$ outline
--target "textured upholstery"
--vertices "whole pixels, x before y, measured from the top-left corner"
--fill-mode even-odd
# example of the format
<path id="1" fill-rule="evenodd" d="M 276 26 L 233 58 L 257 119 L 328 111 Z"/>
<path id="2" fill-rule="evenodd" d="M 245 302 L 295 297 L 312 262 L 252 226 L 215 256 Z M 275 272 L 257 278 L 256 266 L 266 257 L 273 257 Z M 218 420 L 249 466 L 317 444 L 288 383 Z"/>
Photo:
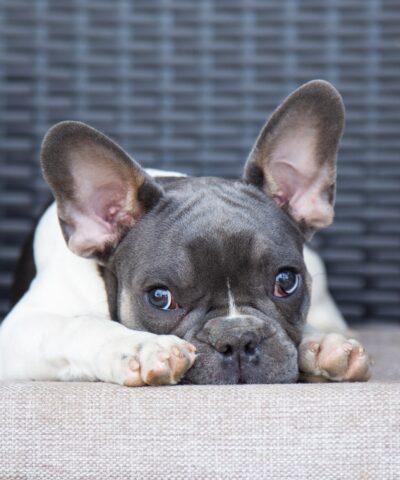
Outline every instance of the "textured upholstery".
<path id="1" fill-rule="evenodd" d="M 131 389 L 100 383 L 5 383 L 0 386 L 1 415 L 0 420 L 0 479 L 117 479 L 121 478 L 182 479 L 257 478 L 318 479 L 400 479 L 400 327 L 380 326 L 363 330 L 362 338 L 375 359 L 374 378 L 365 384 L 262 385 L 220 386 L 185 386 Z"/>

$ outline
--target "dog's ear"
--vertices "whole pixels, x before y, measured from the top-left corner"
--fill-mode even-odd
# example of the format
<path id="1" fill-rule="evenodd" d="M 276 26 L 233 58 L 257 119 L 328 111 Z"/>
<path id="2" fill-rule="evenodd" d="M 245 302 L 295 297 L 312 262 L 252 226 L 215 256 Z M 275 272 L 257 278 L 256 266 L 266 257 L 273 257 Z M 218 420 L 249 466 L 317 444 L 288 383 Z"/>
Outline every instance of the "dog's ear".
<path id="1" fill-rule="evenodd" d="M 308 238 L 317 230 L 330 224 L 333 219 L 333 208 L 336 185 L 336 155 L 344 124 L 344 106 L 340 95 L 334 87 L 326 81 L 316 80 L 305 84 L 291 94 L 277 109 L 262 129 L 246 163 L 243 180 L 260 188 L 288 213 Z"/>
<path id="2" fill-rule="evenodd" d="M 56 199 L 59 219 L 67 245 L 73 252 L 81 256 L 95 258 L 102 263 L 129 229 L 138 221 L 140 217 L 155 205 L 162 195 L 162 190 L 145 171 L 116 144 L 100 132 L 82 123 L 69 121 L 57 124 L 50 129 L 44 138 L 41 151 L 41 163 L 44 176 L 53 192 Z"/>

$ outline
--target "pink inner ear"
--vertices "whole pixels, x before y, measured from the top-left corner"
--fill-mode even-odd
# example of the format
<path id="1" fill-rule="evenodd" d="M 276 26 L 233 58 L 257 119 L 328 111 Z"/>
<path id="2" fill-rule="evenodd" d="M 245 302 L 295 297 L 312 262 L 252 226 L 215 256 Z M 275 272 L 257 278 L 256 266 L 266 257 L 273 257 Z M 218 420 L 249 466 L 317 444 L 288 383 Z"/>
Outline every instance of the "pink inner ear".
<path id="1" fill-rule="evenodd" d="M 69 249 L 82 256 L 90 256 L 97 252 L 101 252 L 108 246 L 117 244 L 123 230 L 133 225 L 139 216 L 138 205 L 133 197 L 136 193 L 136 187 L 129 175 L 121 166 L 107 157 L 104 150 L 96 151 L 96 148 L 92 148 L 88 151 L 78 151 L 74 157 L 71 170 L 74 181 L 75 198 L 64 207 L 62 216 L 72 228 L 72 233 L 68 241 Z"/>
<path id="2" fill-rule="evenodd" d="M 281 136 L 278 143 L 273 147 L 269 159 L 269 171 L 268 176 L 270 192 L 279 206 L 287 206 L 290 214 L 297 222 L 304 222 L 314 228 L 321 228 L 331 223 L 333 216 L 333 210 L 326 193 L 331 181 L 328 168 L 324 163 L 319 166 L 316 151 L 316 140 L 317 136 L 315 128 L 305 125 L 290 136 L 290 130 Z"/>
<path id="3" fill-rule="evenodd" d="M 132 226 L 135 222 L 135 218 L 132 212 L 126 211 L 121 199 L 118 202 L 117 198 L 111 198 L 110 201 L 104 201 L 104 197 L 100 196 L 99 201 L 95 202 L 89 202 L 86 206 L 83 211 L 73 208 L 69 209 L 69 217 L 71 218 L 73 226 L 72 233 L 68 241 L 69 248 L 76 254 L 86 257 L 92 256 L 94 253 L 103 251 L 106 246 L 115 246 L 120 239 L 121 231 Z M 94 195 L 91 200 L 93 200 L 98 195 Z"/>
<path id="4" fill-rule="evenodd" d="M 291 216 L 298 222 L 303 222 L 316 228 L 322 228 L 330 224 L 333 218 L 333 208 L 329 201 L 327 190 L 329 186 L 327 183 L 327 177 L 324 172 L 325 168 L 321 167 L 321 171 L 313 178 L 304 176 L 291 165 L 285 162 L 276 162 L 271 170 L 271 179 L 275 187 L 272 193 L 273 198 L 280 207 L 286 206 Z"/>
<path id="5" fill-rule="evenodd" d="M 101 219 L 111 227 L 116 227 L 119 225 L 130 225 L 134 220 L 134 212 L 133 208 L 129 208 L 129 201 L 127 189 L 122 186 L 110 184 L 108 185 L 104 185 L 93 192 L 89 199 L 87 201 L 87 208 L 89 215 L 92 210 L 95 215 Z"/>

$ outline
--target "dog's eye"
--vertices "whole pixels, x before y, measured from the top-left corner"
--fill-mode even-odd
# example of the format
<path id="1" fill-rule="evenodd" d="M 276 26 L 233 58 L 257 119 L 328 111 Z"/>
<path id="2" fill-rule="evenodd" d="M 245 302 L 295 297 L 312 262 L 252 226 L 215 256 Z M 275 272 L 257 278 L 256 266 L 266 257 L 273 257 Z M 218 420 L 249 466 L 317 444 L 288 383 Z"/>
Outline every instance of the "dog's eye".
<path id="1" fill-rule="evenodd" d="M 287 269 L 279 271 L 275 278 L 274 292 L 274 296 L 282 298 L 289 296 L 294 293 L 297 289 L 300 283 L 300 275 L 294 271 Z"/>
<path id="2" fill-rule="evenodd" d="M 153 307 L 163 310 L 173 310 L 179 308 L 179 306 L 173 297 L 169 289 L 162 287 L 157 287 L 150 290 L 147 295 L 150 303 Z"/>

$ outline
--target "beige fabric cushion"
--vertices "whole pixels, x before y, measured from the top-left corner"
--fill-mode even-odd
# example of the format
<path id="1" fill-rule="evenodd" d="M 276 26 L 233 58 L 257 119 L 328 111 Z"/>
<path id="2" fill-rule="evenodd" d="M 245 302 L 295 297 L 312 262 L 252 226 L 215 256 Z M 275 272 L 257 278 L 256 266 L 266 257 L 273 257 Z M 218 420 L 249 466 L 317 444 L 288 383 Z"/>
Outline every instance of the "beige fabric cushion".
<path id="1" fill-rule="evenodd" d="M 260 478 L 315 479 L 400 479 L 400 327 L 375 327 L 364 331 L 363 339 L 375 356 L 376 365 L 374 381 L 364 384 L 348 384 L 204 386 L 186 386 L 131 389 L 99 383 L 5 383 L 0 386 L 0 479 L 117 479 L 121 478 L 182 479 L 256 479 Z"/>

